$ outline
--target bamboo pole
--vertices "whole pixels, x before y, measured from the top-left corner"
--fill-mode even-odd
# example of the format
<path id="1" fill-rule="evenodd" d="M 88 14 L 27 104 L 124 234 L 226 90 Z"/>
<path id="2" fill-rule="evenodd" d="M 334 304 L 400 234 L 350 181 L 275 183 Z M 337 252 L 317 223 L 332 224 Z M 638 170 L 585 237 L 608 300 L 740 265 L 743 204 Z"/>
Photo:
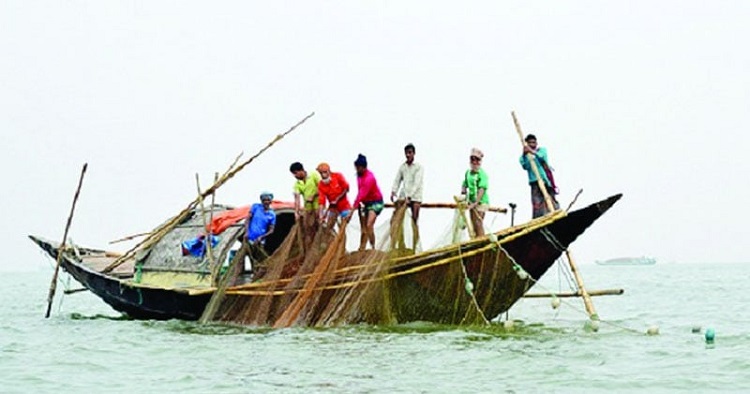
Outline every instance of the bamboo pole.
<path id="1" fill-rule="evenodd" d="M 209 268 L 212 276 L 212 282 L 215 286 L 218 280 L 217 275 L 219 268 L 222 264 L 219 262 L 214 261 L 210 263 L 215 266 Z M 211 201 L 210 206 L 211 208 L 209 216 L 209 224 L 213 222 L 213 217 L 215 202 L 215 197 L 216 193 L 211 193 Z M 219 176 L 218 172 L 214 172 L 214 183 L 218 182 Z M 212 235 L 212 230 L 209 230 L 209 234 Z"/>
<path id="2" fill-rule="evenodd" d="M 419 206 L 422 208 L 439 208 L 454 209 L 458 208 L 458 204 L 454 203 L 423 203 Z M 150 235 L 153 232 L 145 232 L 141 233 L 135 234 L 118 239 L 110 241 L 109 244 L 113 244 L 128 241 L 136 238 Z M 507 208 L 499 207 L 489 207 L 487 212 L 503 213 L 507 213 Z M 386 203 L 385 206 L 387 208 L 395 208 L 395 203 Z M 214 198 L 214 194 L 212 194 L 212 199 Z M 210 214 L 213 215 L 213 209 Z M 211 205 L 213 206 L 213 200 Z"/>
<path id="3" fill-rule="evenodd" d="M 135 256 L 137 251 L 149 248 L 159 241 L 164 235 L 173 229 L 187 217 L 191 211 L 198 204 L 198 197 L 190 203 L 179 213 L 157 228 L 146 238 L 132 248 L 121 257 L 105 268 L 101 273 L 108 273 L 129 259 Z M 204 198 L 210 195 L 223 185 L 239 172 L 279 141 L 295 130 L 316 114 L 312 112 L 294 125 L 285 132 L 277 135 L 254 155 L 239 165 L 235 166 L 237 159 L 229 169 L 210 187 L 203 192 L 199 197 Z"/>
<path id="4" fill-rule="evenodd" d="M 598 320 L 599 318 L 592 301 L 584 285 L 583 280 L 568 248 L 565 252 L 567 259 L 575 280 L 581 293 L 586 310 L 591 320 Z M 548 210 L 552 213 L 555 209 L 545 184 L 540 175 L 539 170 L 536 165 L 535 155 L 527 153 L 527 157 L 533 173 L 536 177 L 538 185 L 544 197 Z M 521 127 L 514 111 L 511 112 L 515 127 L 521 142 L 524 147 L 528 146 L 525 141 Z"/>
<path id="5" fill-rule="evenodd" d="M 213 320 L 225 296 L 227 289 L 236 278 L 240 270 L 237 268 L 237 264 L 244 264 L 244 260 L 248 253 L 248 249 L 244 244 L 243 247 L 238 251 L 230 262 L 227 271 L 219 279 L 217 274 L 218 281 L 215 290 L 213 293 L 198 321 L 201 324 L 205 324 Z"/>
<path id="6" fill-rule="evenodd" d="M 73 200 L 68 218 L 66 224 L 62 241 L 59 248 L 58 247 L 56 262 L 54 273 L 52 278 L 48 295 L 48 303 L 45 315 L 45 318 L 49 318 L 54 297 L 55 294 L 61 260 L 64 253 L 68 234 L 72 221 L 77 201 L 79 196 L 83 181 L 87 168 L 87 163 L 85 163 L 82 168 L 77 188 Z"/>
<path id="7" fill-rule="evenodd" d="M 536 178 L 541 191 L 544 197 L 546 205 L 549 211 L 552 212 L 555 210 L 551 198 L 547 192 L 546 186 L 541 178 L 539 170 L 536 165 L 535 156 L 531 153 L 526 153 L 526 156 L 529 161 L 532 171 Z M 514 123 L 517 132 L 520 139 L 521 143 L 524 148 L 528 147 L 523 135 L 520 124 L 516 116 L 514 110 L 511 113 Z"/>
<path id="8" fill-rule="evenodd" d="M 526 298 L 549 298 L 553 297 L 562 298 L 581 297 L 582 293 L 579 291 L 575 292 L 549 293 L 537 293 L 527 294 L 522 297 Z M 592 290 L 587 293 L 590 297 L 596 296 L 621 295 L 624 293 L 624 289 L 606 289 L 604 290 Z"/>
<path id="9" fill-rule="evenodd" d="M 454 209 L 458 208 L 459 204 L 457 203 L 421 203 L 419 208 L 441 208 Z M 489 207 L 488 210 L 490 212 L 503 213 L 507 213 L 507 209 L 502 207 Z M 396 203 L 386 203 L 385 206 L 387 208 L 394 208 L 396 205 Z"/>
<path id="10" fill-rule="evenodd" d="M 212 233 L 209 231 L 207 231 L 208 225 L 211 222 L 206 220 L 204 199 L 203 199 L 200 186 L 199 176 L 196 172 L 195 177 L 199 203 L 201 209 L 201 213 L 203 224 L 203 230 L 206 234 L 206 240 L 205 238 L 206 247 L 206 251 L 208 255 L 209 267 L 209 271 L 211 272 L 214 265 L 213 249 L 212 244 Z M 213 284 L 215 279 L 212 277 L 211 279 Z M 212 198 L 216 194 L 212 194 Z"/>
<path id="11" fill-rule="evenodd" d="M 137 238 L 150 235 L 152 233 L 150 232 L 142 232 L 144 233 L 140 233 L 131 235 L 114 240 L 110 241 L 109 244 L 113 244 L 131 240 L 135 238 Z"/>

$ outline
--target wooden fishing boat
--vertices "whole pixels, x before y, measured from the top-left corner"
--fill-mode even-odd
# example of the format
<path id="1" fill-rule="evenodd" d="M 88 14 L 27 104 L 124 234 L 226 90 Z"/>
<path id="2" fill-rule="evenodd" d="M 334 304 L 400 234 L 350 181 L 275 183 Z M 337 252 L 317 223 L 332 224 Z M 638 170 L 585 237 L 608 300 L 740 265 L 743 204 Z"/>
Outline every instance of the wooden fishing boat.
<path id="1" fill-rule="evenodd" d="M 386 296 L 392 322 L 426 321 L 453 324 L 465 323 L 468 310 L 477 309 L 489 320 L 506 311 L 533 286 L 576 238 L 622 197 L 618 194 L 583 208 L 571 212 L 561 211 L 482 237 L 411 255 L 387 257 L 384 270 L 364 284 L 356 280 L 357 263 L 339 271 L 332 281 L 321 286 L 318 308 L 325 309 L 327 300 L 335 297 L 337 291 L 370 285 L 374 282 L 388 288 Z M 103 250 L 68 245 L 63 251 L 58 244 L 33 235 L 29 238 L 55 259 L 60 255 L 61 267 L 85 287 L 115 309 L 136 319 L 173 319 L 198 320 L 216 289 L 206 258 L 199 259 L 179 254 L 179 243 L 205 228 L 205 213 L 196 208 L 170 232 L 146 250 L 141 251 L 112 269 L 112 264 L 120 256 Z M 242 278 L 226 290 L 227 295 L 241 298 L 249 302 L 258 297 L 286 297 L 285 287 L 269 282 L 247 282 Z M 276 232 L 267 245 L 271 252 L 280 245 L 294 224 L 294 216 L 289 204 L 275 203 L 278 217 Z M 227 228 L 209 258 L 225 261 L 231 245 L 242 232 L 242 224 L 233 224 Z M 281 302 L 273 302 L 260 324 L 269 324 L 283 313 Z M 218 319 L 241 323 L 259 324 L 257 316 L 249 316 L 245 319 L 234 316 L 230 319 L 220 310 Z M 345 323 L 379 322 L 365 313 L 360 313 Z M 217 206 L 210 208 L 218 215 L 228 207 Z M 346 257 L 356 260 L 356 253 Z"/>

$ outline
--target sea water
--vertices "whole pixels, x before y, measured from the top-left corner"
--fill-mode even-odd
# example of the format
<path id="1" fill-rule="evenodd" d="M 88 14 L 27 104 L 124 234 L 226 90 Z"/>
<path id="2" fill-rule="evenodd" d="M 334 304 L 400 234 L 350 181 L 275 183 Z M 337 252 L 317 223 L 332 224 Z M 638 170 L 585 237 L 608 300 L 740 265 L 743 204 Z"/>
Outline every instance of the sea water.
<path id="1" fill-rule="evenodd" d="M 559 308 L 553 310 L 549 299 L 523 299 L 510 310 L 508 317 L 516 323 L 508 329 L 500 321 L 489 327 L 456 327 L 417 323 L 386 327 L 358 326 L 324 329 L 253 329 L 175 321 L 137 321 L 124 318 L 90 293 L 82 292 L 56 299 L 51 318 L 43 319 L 51 272 L 3 273 L 0 277 L 1 307 L 0 334 L 0 393 L 128 392 L 255 393 L 324 392 L 342 393 L 375 392 L 595 392 L 750 391 L 750 294 L 747 289 L 748 269 L 747 264 L 658 264 L 651 266 L 607 266 L 585 265 L 580 268 L 588 289 L 625 288 L 624 295 L 593 298 L 602 321 L 597 333 L 585 328 L 586 318 L 580 298 L 565 298 Z M 531 292 L 568 291 L 570 279 L 565 270 L 553 267 Z M 714 344 L 707 344 L 704 335 L 709 327 L 715 331 Z M 63 277 L 58 289 L 79 287 Z M 647 335 L 648 327 L 658 327 L 659 335 Z"/>

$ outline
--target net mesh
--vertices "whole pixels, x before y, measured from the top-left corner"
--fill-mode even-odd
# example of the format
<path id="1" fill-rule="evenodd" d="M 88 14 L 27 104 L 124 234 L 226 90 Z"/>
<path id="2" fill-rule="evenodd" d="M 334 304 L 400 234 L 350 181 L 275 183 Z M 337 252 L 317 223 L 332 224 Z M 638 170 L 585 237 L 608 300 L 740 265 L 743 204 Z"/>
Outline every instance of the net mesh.
<path id="1" fill-rule="evenodd" d="M 498 243 L 468 239 L 465 213 L 458 209 L 435 247 L 422 253 L 418 232 L 405 205 L 398 203 L 390 219 L 376 228 L 376 248 L 347 253 L 347 243 L 359 246 L 359 225 L 343 221 L 337 230 L 304 226 L 306 218 L 298 222 L 276 252 L 261 264 L 255 264 L 256 277 L 252 282 L 221 289 L 221 300 L 213 300 L 212 320 L 247 325 L 280 327 L 301 326 L 331 326 L 360 323 L 377 324 L 392 324 L 418 320 L 452 324 L 486 324 L 487 320 L 503 311 L 526 290 L 527 282 L 519 279 L 513 270 L 511 262 Z M 503 297 L 497 297 L 499 286 L 503 286 Z"/>

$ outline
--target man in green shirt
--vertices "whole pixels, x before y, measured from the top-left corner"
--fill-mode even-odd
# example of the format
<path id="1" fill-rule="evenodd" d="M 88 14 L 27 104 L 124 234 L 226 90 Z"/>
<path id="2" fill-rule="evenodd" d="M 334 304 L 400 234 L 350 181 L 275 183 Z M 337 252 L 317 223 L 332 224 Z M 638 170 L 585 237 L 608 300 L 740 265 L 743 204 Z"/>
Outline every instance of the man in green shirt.
<path id="1" fill-rule="evenodd" d="M 290 171 L 296 180 L 293 188 L 294 196 L 295 218 L 298 222 L 302 217 L 303 232 L 305 236 L 304 244 L 309 245 L 312 241 L 317 230 L 318 224 L 318 217 L 317 213 L 319 207 L 318 184 L 321 179 L 320 174 L 314 170 L 308 173 L 300 162 L 293 162 L 290 167 Z"/>
<path id="2" fill-rule="evenodd" d="M 476 236 L 484 236 L 484 232 L 483 221 L 485 214 L 489 207 L 489 198 L 486 192 L 488 187 L 488 177 L 485 171 L 481 167 L 481 162 L 483 158 L 483 152 L 476 148 L 472 148 L 470 156 L 470 169 L 466 171 L 462 185 L 461 192 L 466 198 L 471 215 L 472 222 Z"/>

